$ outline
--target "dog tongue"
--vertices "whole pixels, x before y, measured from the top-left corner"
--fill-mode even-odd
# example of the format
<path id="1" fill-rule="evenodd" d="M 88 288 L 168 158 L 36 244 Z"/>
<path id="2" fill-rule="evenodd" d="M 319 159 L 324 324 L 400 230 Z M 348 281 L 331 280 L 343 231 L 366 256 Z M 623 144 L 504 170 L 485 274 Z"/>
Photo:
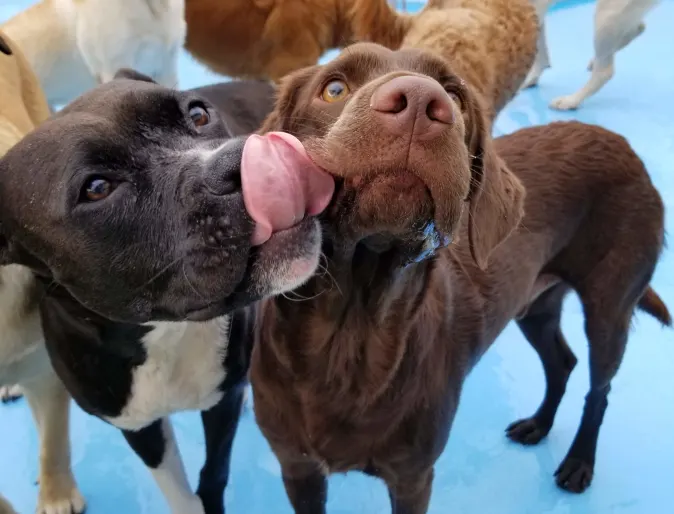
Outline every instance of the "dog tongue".
<path id="1" fill-rule="evenodd" d="M 300 141 L 290 134 L 279 132 L 272 132 L 263 136 L 253 135 L 248 138 L 244 147 L 241 168 L 241 176 L 244 202 L 248 212 L 256 224 L 252 240 L 253 246 L 261 245 L 275 233 L 295 226 L 307 216 L 317 215 L 327 208 L 334 191 L 334 181 L 331 176 L 314 164 L 307 154 Z"/>

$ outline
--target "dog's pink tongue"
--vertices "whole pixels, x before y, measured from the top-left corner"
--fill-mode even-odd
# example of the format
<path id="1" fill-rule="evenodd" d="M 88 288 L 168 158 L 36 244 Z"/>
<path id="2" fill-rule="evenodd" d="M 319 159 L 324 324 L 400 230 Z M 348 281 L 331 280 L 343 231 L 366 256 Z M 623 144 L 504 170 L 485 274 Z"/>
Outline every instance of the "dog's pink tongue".
<path id="1" fill-rule="evenodd" d="M 319 214 L 328 206 L 334 192 L 334 181 L 330 175 L 316 166 L 308 156 L 300 141 L 290 134 L 279 132 L 272 132 L 263 136 L 253 135 L 248 138 L 244 148 L 241 167 L 241 175 L 244 203 L 249 214 L 256 224 L 252 240 L 253 246 L 261 245 L 275 233 L 293 227 L 306 217 Z"/>

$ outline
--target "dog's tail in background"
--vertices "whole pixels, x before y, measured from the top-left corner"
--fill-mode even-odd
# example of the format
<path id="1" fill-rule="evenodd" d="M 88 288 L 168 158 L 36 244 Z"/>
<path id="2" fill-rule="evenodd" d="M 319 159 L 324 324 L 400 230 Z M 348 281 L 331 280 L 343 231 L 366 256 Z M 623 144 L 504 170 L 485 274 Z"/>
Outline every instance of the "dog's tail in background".
<path id="1" fill-rule="evenodd" d="M 16 514 L 16 512 L 6 499 L 0 494 L 0 514 Z"/>
<path id="2" fill-rule="evenodd" d="M 651 287 L 648 287 L 636 306 L 643 311 L 649 314 L 666 326 L 672 326 L 672 320 L 671 315 L 665 303 Z"/>
<path id="3" fill-rule="evenodd" d="M 399 48 L 411 25 L 413 16 L 397 11 L 394 6 L 390 5 L 388 0 L 355 0 L 352 6 L 350 14 L 353 36 L 356 41 L 367 41 L 377 43 L 394 50 Z"/>

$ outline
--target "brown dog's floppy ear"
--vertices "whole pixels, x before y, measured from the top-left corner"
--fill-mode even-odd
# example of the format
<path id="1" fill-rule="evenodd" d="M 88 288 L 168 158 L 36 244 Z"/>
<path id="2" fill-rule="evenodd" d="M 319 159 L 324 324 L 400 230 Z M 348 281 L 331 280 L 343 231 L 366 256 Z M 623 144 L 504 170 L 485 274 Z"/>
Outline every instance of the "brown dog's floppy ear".
<path id="1" fill-rule="evenodd" d="M 274 131 L 290 131 L 293 121 L 293 112 L 303 88 L 315 74 L 319 66 L 311 66 L 291 73 L 281 79 L 276 88 L 276 99 L 274 109 L 266 118 L 258 132 L 259 134 L 263 134 Z"/>
<path id="2" fill-rule="evenodd" d="M 121 68 L 114 75 L 113 79 L 126 79 L 145 82 L 156 83 L 152 78 L 146 75 L 136 71 L 130 68 Z"/>
<path id="3" fill-rule="evenodd" d="M 1 34 L 0 35 L 0 52 L 1 52 L 6 55 L 11 56 L 13 53 L 9 45 L 5 40 Z"/>
<path id="4" fill-rule="evenodd" d="M 466 142 L 472 157 L 471 170 L 471 185 L 469 195 L 469 244 L 472 256 L 477 265 L 483 270 L 487 267 L 489 256 L 498 245 L 505 240 L 518 225 L 524 214 L 524 205 L 525 189 L 521 182 L 509 169 L 504 161 L 496 154 L 489 129 L 481 102 L 474 92 L 468 109 L 469 119 L 466 128 Z"/>

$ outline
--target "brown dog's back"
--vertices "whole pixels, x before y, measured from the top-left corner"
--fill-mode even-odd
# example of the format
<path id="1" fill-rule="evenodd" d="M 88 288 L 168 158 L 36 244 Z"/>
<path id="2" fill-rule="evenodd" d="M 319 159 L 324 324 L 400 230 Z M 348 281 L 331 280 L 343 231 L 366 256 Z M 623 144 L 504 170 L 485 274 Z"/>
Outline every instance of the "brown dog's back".
<path id="1" fill-rule="evenodd" d="M 641 290 L 645 289 L 662 247 L 664 235 L 664 206 L 641 161 L 624 138 L 600 127 L 576 122 L 560 122 L 541 127 L 528 128 L 494 140 L 498 153 L 526 187 L 525 216 L 518 230 L 495 251 L 488 272 L 500 287 L 497 292 L 502 301 L 518 309 L 526 306 L 529 299 L 523 290 L 513 287 L 518 278 L 527 275 L 534 280 L 538 274 L 550 274 L 560 277 L 576 289 L 587 287 L 599 268 L 606 266 L 632 266 L 635 273 L 640 269 Z M 669 320 L 667 308 L 651 290 L 640 303 L 642 308 L 664 322 Z M 507 311 L 501 322 L 506 323 L 516 312 Z M 606 290 L 614 285 L 607 283 Z"/>

